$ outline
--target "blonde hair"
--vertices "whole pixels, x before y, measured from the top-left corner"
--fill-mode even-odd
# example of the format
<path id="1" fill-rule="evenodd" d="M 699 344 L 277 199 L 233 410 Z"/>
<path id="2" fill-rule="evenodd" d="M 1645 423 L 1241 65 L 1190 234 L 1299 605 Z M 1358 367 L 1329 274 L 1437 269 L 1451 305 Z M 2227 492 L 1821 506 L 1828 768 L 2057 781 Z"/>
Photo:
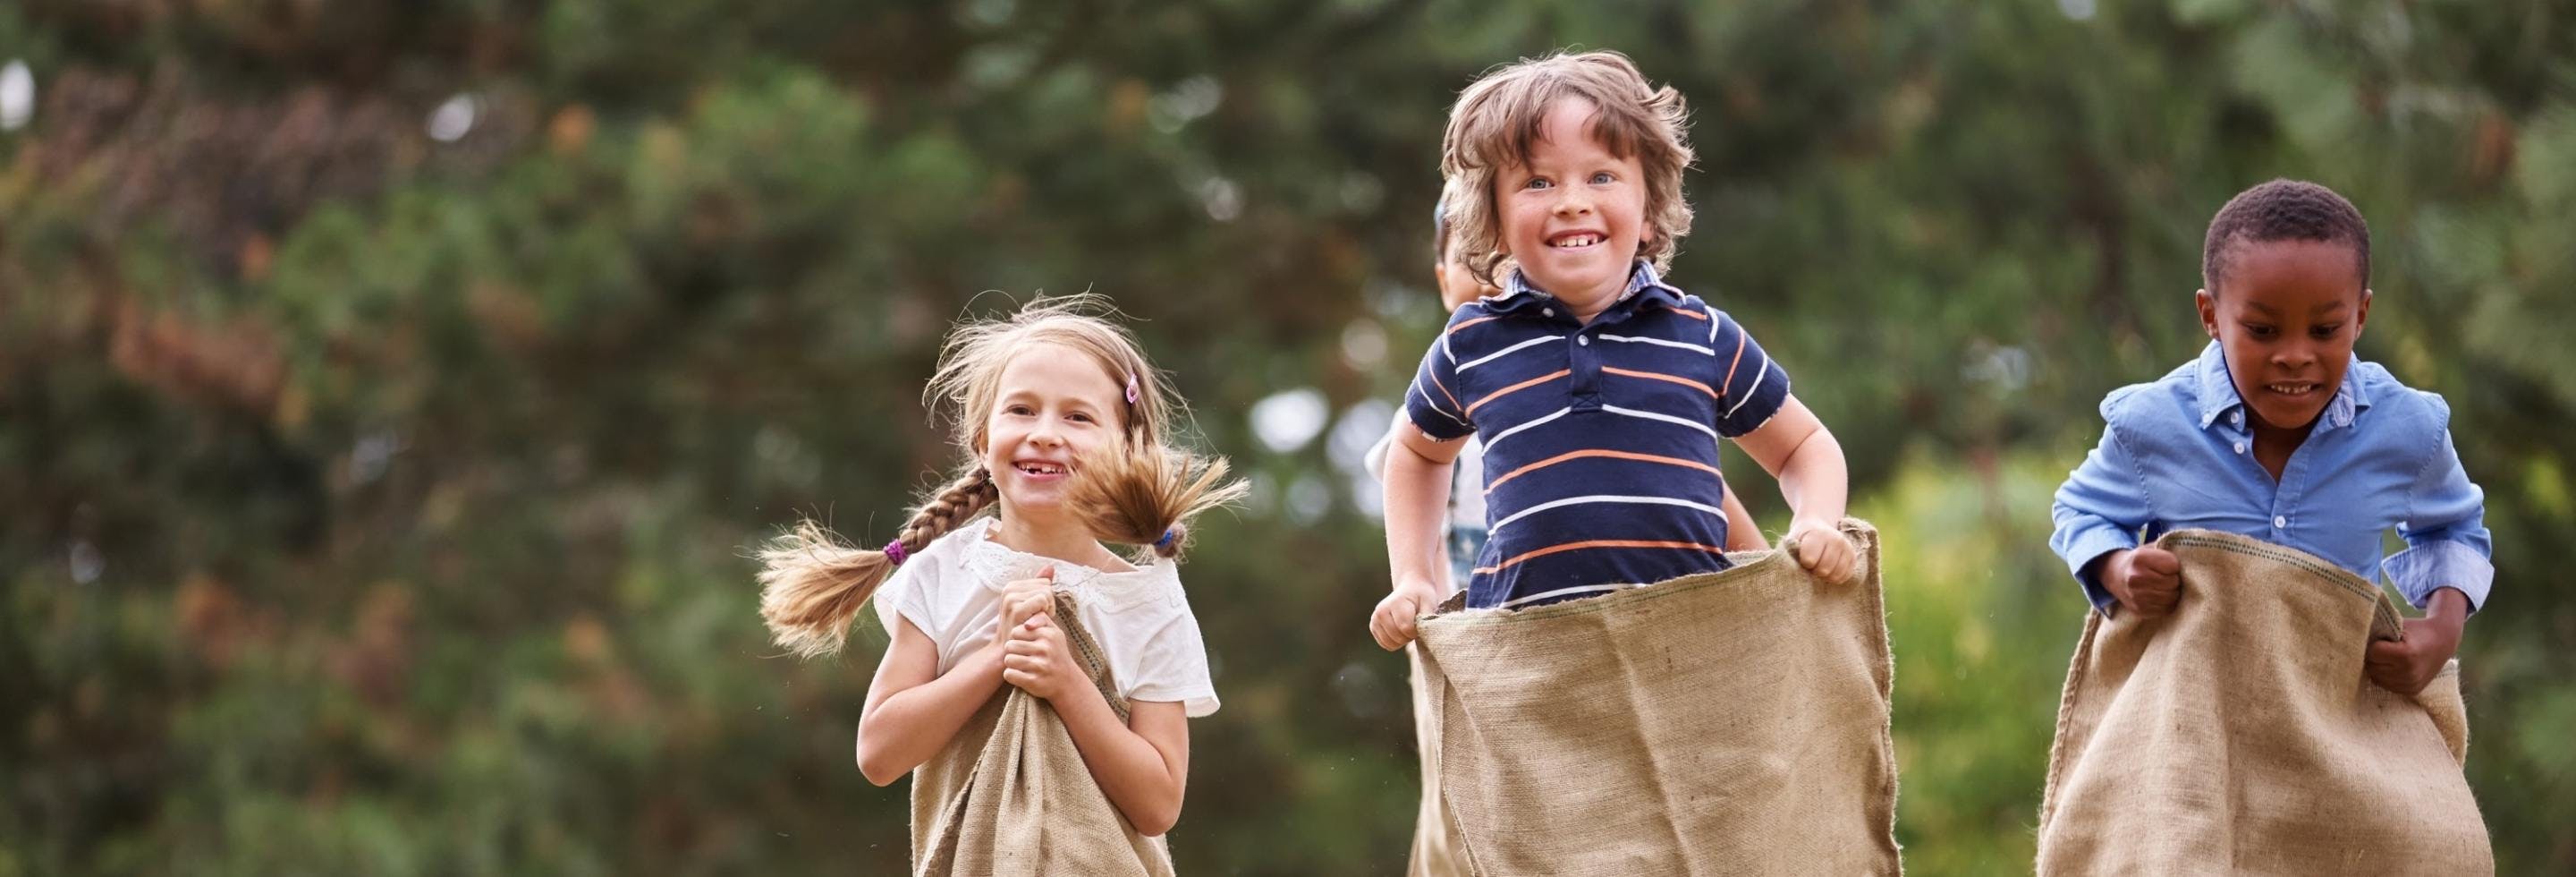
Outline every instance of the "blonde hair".
<path id="1" fill-rule="evenodd" d="M 1499 172 L 1529 163 L 1548 110 L 1563 98 L 1585 98 L 1597 108 L 1588 132 L 1617 157 L 1637 157 L 1644 172 L 1644 218 L 1653 233 L 1637 253 L 1660 270 L 1667 268 L 1681 238 L 1689 233 L 1693 214 L 1681 186 L 1682 175 L 1695 158 L 1686 138 L 1687 112 L 1683 98 L 1673 87 L 1652 85 L 1627 56 L 1611 50 L 1523 59 L 1487 73 L 1465 89 L 1453 107 L 1443 140 L 1441 168 L 1455 198 L 1445 206 L 1464 263 L 1485 283 L 1499 285 L 1493 273 L 1504 260 L 1493 180 Z"/>
<path id="2" fill-rule="evenodd" d="M 962 322 L 944 342 L 938 365 L 926 389 L 925 404 L 950 421 L 952 438 L 966 456 L 956 475 L 916 506 L 887 550 L 856 549 L 810 519 L 803 520 L 760 551 L 761 613 L 776 642 L 796 655 L 812 657 L 838 652 L 857 613 L 906 556 L 923 550 L 937 537 L 999 506 L 998 490 L 979 461 L 987 441 L 987 420 L 998 398 L 1001 375 L 1016 355 L 1036 344 L 1056 344 L 1082 354 L 1130 391 L 1120 412 L 1117 446 L 1077 458 L 1071 503 L 1096 540 L 1148 546 L 1159 557 L 1176 557 L 1186 537 L 1186 519 L 1243 495 L 1243 485 L 1221 483 L 1227 468 L 1222 458 L 1204 458 L 1165 446 L 1173 415 L 1182 407 L 1164 375 L 1146 361 L 1132 334 L 1109 319 L 1117 311 L 1096 295 L 1036 299 L 1006 318 Z"/>

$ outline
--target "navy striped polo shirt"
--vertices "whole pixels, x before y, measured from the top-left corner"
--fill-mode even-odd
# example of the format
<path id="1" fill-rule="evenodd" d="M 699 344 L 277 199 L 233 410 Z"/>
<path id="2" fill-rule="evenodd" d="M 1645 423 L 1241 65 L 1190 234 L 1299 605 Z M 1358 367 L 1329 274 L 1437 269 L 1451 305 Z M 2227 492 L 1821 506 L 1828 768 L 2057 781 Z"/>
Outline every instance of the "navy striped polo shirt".
<path id="1" fill-rule="evenodd" d="M 1623 296 L 1586 324 L 1578 324 L 1568 308 L 1514 272 L 1504 293 L 1460 307 L 1425 358 L 1407 395 L 1407 415 L 1428 437 L 1445 442 L 1476 434 L 1484 441 L 1488 539 L 1468 584 L 1469 607 L 1527 606 L 1727 567 L 1719 439 L 1741 436 L 1768 421 L 1789 397 L 1789 376 L 1725 313 L 1667 284 L 1641 259 Z"/>

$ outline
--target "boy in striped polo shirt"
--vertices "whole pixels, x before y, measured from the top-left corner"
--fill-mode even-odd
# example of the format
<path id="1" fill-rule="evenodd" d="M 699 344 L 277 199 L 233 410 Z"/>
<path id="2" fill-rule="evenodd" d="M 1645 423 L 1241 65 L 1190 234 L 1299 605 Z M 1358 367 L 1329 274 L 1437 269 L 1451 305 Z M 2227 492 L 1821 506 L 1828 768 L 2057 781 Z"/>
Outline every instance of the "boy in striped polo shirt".
<path id="1" fill-rule="evenodd" d="M 1497 283 L 1503 293 L 1460 308 L 1426 355 L 1406 399 L 1408 420 L 1385 464 L 1385 512 L 1394 589 L 1371 617 L 1372 636 L 1392 651 L 1415 638 L 1415 618 L 1440 601 L 1438 532 L 1452 461 L 1471 433 L 1483 441 L 1489 538 L 1466 589 L 1471 608 L 1530 606 L 1727 567 L 1719 439 L 1731 438 L 1782 483 L 1802 566 L 1831 581 L 1849 580 L 1858 556 L 1838 528 L 1847 496 L 1843 455 L 1832 435 L 1789 391 L 1788 375 L 1727 314 L 1663 282 L 1659 273 L 1691 222 L 1679 181 L 1692 156 L 1683 136 L 1684 103 L 1676 90 L 1652 86 L 1626 57 L 1613 51 L 1525 60 L 1482 77 L 1459 97 L 1444 138 L 1443 169 L 1463 193 L 1454 218 L 1469 268 L 1486 280 L 1507 259 L 1517 267 Z"/>

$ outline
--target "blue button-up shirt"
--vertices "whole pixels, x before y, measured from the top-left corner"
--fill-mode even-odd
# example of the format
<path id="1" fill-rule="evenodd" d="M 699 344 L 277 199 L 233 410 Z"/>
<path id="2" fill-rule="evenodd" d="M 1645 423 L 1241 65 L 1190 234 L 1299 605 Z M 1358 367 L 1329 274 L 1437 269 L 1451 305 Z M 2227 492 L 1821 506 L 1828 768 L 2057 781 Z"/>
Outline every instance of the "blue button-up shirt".
<path id="1" fill-rule="evenodd" d="M 2460 589 L 2474 608 L 2485 605 L 2493 577 L 2489 531 L 2483 527 L 2483 493 L 2463 471 L 2447 429 L 2449 410 L 2439 395 L 2406 388 L 2380 366 L 2356 358 L 2310 434 L 2287 461 L 2277 482 L 2254 457 L 2250 415 L 2236 392 L 2220 347 L 2212 342 L 2198 358 L 2153 383 L 2127 386 L 2108 395 L 2100 409 L 2107 423 L 2103 438 L 2056 494 L 2052 548 L 2067 561 L 2093 605 L 2108 614 L 2116 602 L 2089 567 L 2106 552 L 2137 547 L 2174 529 L 2199 528 L 2240 534 L 2309 552 L 2370 580 L 2380 569 L 2409 602 L 2421 608 L 2441 586 Z M 2382 561 L 2382 537 L 2395 526 L 2409 547 Z"/>

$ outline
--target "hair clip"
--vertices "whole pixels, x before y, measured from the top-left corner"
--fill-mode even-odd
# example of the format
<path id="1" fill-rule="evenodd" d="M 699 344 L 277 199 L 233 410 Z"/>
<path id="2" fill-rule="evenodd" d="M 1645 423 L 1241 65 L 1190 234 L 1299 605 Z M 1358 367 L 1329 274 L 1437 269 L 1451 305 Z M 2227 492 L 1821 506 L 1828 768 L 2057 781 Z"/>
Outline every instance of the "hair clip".
<path id="1" fill-rule="evenodd" d="M 1180 531 L 1176 528 L 1171 528 L 1166 530 L 1158 540 L 1154 543 L 1154 547 L 1159 550 L 1168 550 Z"/>
<path id="2" fill-rule="evenodd" d="M 1128 376 L 1125 386 L 1125 400 L 1128 405 L 1135 405 L 1139 401 L 1141 394 L 1138 378 L 1132 373 Z"/>
<path id="3" fill-rule="evenodd" d="M 907 559 L 907 551 L 900 538 L 887 543 L 883 550 L 892 565 L 899 566 Z"/>

